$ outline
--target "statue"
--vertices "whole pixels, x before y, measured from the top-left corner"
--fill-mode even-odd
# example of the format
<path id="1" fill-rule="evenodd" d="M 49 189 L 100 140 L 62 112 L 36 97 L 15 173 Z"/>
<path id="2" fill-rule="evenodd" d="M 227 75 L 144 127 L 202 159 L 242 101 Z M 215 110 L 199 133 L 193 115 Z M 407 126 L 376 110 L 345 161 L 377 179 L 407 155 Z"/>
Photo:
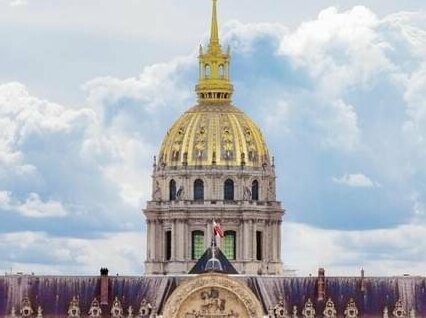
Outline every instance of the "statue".
<path id="1" fill-rule="evenodd" d="M 160 185 L 158 181 L 156 181 L 155 186 L 154 192 L 153 195 L 153 199 L 156 201 L 161 201 L 161 189 Z"/>
<path id="2" fill-rule="evenodd" d="M 252 198 L 252 193 L 249 187 L 245 186 L 244 187 L 243 196 L 243 200 L 251 200 Z"/>
<path id="3" fill-rule="evenodd" d="M 183 199 L 184 191 L 184 187 L 182 186 L 180 186 L 176 194 L 176 200 L 178 201 L 182 199 Z"/>

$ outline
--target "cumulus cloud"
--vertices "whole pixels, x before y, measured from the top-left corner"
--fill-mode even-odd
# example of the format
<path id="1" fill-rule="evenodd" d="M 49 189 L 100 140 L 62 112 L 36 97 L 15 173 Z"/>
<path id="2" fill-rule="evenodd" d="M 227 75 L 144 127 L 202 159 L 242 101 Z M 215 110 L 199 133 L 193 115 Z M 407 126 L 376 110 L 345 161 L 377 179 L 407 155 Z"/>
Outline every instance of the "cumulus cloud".
<path id="1" fill-rule="evenodd" d="M 303 23 L 297 30 L 282 39 L 280 53 L 292 57 L 296 66 L 305 68 L 313 78 L 317 80 L 320 89 L 333 95 L 360 84 L 365 84 L 392 65 L 386 57 L 386 51 L 390 46 L 381 39 L 376 29 L 380 22 L 376 15 L 366 7 L 358 6 L 344 12 L 339 12 L 335 7 L 331 7 L 321 12 L 316 20 Z"/>
<path id="2" fill-rule="evenodd" d="M 66 216 L 68 213 L 61 203 L 53 200 L 42 201 L 37 193 L 30 193 L 24 202 L 16 201 L 11 198 L 11 193 L 4 191 L 0 191 L 0 210 L 8 210 L 13 211 L 27 217 L 34 218 L 38 218 L 61 217 Z"/>
<path id="3" fill-rule="evenodd" d="M 20 272 L 42 274 L 86 274 L 97 275 L 100 267 L 108 267 L 112 273 L 129 274 L 142 274 L 145 248 L 143 234 L 136 232 L 114 233 L 105 233 L 101 236 L 88 239 L 80 238 L 56 237 L 44 232 L 14 232 L 12 233 L 0 234 L 0 252 L 2 256 L 0 267 L 6 271 Z"/>
<path id="4" fill-rule="evenodd" d="M 359 173 L 355 173 L 357 174 L 344 174 L 343 176 L 339 177 L 333 177 L 332 179 L 335 183 L 351 187 L 356 187 L 367 188 L 378 187 L 381 185 L 378 183 L 373 181 L 368 177 L 363 174 Z"/>
<path id="5" fill-rule="evenodd" d="M 294 269 L 300 275 L 316 274 L 319 267 L 325 267 L 328 275 L 345 275 L 353 276 L 358 275 L 361 268 L 366 270 L 367 275 L 378 276 L 411 274 L 412 275 L 425 275 L 424 265 L 426 252 L 426 243 L 418 238 L 424 235 L 426 227 L 420 224 L 414 225 L 401 225 L 393 228 L 358 231 L 326 230 L 303 224 L 290 222 L 283 225 L 284 240 L 282 250 L 286 267 Z M 308 257 L 309 262 L 305 262 Z"/>

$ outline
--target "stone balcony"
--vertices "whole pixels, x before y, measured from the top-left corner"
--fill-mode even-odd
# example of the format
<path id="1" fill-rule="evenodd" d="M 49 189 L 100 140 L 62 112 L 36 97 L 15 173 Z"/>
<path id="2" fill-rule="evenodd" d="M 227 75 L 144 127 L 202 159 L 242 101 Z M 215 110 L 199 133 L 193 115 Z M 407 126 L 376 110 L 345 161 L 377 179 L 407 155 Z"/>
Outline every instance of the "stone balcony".
<path id="1" fill-rule="evenodd" d="M 219 208 L 226 207 L 245 208 L 249 209 L 256 208 L 281 209 L 281 202 L 277 201 L 259 201 L 235 200 L 231 201 L 225 200 L 205 200 L 201 201 L 185 200 L 181 200 L 177 201 L 147 201 L 147 209 L 156 208 L 198 208 L 202 209 L 209 208 Z"/>

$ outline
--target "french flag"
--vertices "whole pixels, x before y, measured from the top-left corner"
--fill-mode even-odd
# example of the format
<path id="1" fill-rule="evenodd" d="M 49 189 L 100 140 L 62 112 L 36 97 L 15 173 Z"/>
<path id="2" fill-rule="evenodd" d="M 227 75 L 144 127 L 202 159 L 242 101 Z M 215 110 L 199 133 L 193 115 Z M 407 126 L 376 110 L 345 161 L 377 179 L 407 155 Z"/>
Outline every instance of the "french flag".
<path id="1" fill-rule="evenodd" d="M 222 238 L 224 237 L 224 232 L 221 225 L 214 220 L 213 221 L 213 232 L 214 236 L 218 236 Z"/>

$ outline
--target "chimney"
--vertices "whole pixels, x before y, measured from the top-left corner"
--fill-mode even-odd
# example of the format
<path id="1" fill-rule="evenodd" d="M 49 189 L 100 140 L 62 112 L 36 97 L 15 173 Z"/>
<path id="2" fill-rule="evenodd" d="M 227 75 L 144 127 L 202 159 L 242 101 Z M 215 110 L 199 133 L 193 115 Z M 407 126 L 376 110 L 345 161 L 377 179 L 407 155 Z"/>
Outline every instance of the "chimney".
<path id="1" fill-rule="evenodd" d="M 360 285 L 361 292 L 365 293 L 367 290 L 366 282 L 365 277 L 365 272 L 363 268 L 361 270 L 361 287 Z"/>
<path id="2" fill-rule="evenodd" d="M 100 305 L 108 305 L 109 297 L 109 286 L 108 269 L 106 268 L 101 268 L 100 271 L 101 276 L 100 281 Z"/>
<path id="3" fill-rule="evenodd" d="M 318 271 L 317 288 L 317 296 L 318 301 L 323 301 L 325 298 L 326 293 L 325 292 L 325 272 L 324 268 L 320 268 Z"/>

